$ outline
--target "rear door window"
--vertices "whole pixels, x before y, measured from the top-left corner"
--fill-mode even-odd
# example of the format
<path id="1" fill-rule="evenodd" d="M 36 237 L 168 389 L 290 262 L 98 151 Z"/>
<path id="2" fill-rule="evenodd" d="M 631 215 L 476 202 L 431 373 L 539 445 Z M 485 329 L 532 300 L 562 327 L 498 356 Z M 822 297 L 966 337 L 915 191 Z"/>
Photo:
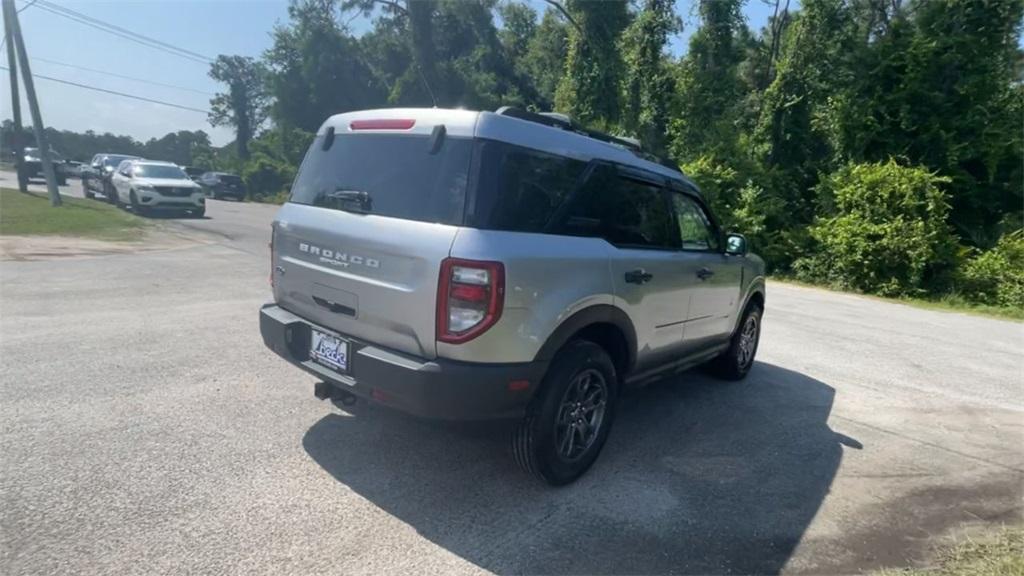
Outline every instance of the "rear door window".
<path id="1" fill-rule="evenodd" d="M 479 143 L 476 193 L 469 211 L 468 222 L 474 226 L 487 229 L 523 232 L 547 232 L 551 220 L 576 186 L 587 167 L 585 162 L 522 147 L 483 139 Z"/>
<path id="2" fill-rule="evenodd" d="M 569 208 L 560 226 L 560 233 L 578 236 L 590 236 L 603 238 L 613 245 L 624 248 L 675 249 L 679 246 L 678 229 L 674 225 L 665 191 L 661 186 L 622 176 L 613 168 L 601 165 L 589 178 Z"/>
<path id="3" fill-rule="evenodd" d="M 439 147 L 432 147 L 430 135 L 364 134 L 337 134 L 328 150 L 323 150 L 324 135 L 317 136 L 307 154 L 291 192 L 290 202 L 412 220 L 461 225 L 473 145 L 470 139 L 446 137 Z"/>

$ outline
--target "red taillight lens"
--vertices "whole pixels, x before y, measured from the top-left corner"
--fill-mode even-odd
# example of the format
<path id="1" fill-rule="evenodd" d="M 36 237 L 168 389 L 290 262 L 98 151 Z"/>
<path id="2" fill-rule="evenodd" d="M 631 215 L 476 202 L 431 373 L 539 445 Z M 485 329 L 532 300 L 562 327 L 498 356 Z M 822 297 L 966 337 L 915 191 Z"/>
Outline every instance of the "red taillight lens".
<path id="1" fill-rule="evenodd" d="M 461 343 L 471 340 L 487 330 L 497 322 L 501 315 L 504 297 L 504 266 L 501 262 L 480 261 L 446 258 L 441 264 L 437 302 L 437 340 L 448 343 Z"/>
<path id="2" fill-rule="evenodd" d="M 349 123 L 349 130 L 406 130 L 411 129 L 415 124 L 415 119 L 370 119 L 368 120 L 354 120 Z"/>

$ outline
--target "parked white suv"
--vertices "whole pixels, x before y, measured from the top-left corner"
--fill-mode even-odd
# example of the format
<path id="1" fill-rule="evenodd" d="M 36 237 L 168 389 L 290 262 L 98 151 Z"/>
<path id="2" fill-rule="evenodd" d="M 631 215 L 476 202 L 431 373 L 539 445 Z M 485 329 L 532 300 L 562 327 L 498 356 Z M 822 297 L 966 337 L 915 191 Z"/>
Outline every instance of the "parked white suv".
<path id="1" fill-rule="evenodd" d="M 115 201 L 120 206 L 130 206 L 135 213 L 143 214 L 153 210 L 171 210 L 182 211 L 200 217 L 205 216 L 205 195 L 201 186 L 191 180 L 182 168 L 170 162 L 143 160 L 124 160 L 110 179 L 115 192 Z"/>

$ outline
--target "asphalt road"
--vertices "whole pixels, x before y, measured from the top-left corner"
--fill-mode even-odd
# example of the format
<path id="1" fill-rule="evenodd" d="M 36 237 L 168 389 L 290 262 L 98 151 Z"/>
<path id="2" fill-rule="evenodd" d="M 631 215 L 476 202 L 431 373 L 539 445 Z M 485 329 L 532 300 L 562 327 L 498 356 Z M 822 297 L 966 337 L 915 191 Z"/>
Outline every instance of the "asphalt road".
<path id="1" fill-rule="evenodd" d="M 360 403 L 348 413 L 312 397 L 313 379 L 264 350 L 257 327 L 257 308 L 269 298 L 266 241 L 274 207 L 210 201 L 207 220 L 163 221 L 205 241 L 167 251 L 23 262 L 0 262 L 0 574 L 101 574 L 218 573 L 232 574 L 675 573 L 702 574 L 782 573 L 835 574 L 920 563 L 936 545 L 967 530 L 1021 522 L 1024 472 L 1024 324 L 912 308 L 877 300 L 770 282 L 759 361 L 745 382 L 724 384 L 695 371 L 625 396 L 612 436 L 596 466 L 579 482 L 563 489 L 548 489 L 514 469 L 501 426 L 439 426 Z"/>

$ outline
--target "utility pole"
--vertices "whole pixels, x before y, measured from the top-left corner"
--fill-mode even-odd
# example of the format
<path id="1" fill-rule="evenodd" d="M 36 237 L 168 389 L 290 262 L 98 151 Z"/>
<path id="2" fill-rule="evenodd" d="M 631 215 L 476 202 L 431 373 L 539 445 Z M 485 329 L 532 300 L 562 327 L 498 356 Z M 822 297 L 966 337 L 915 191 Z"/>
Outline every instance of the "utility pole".
<path id="1" fill-rule="evenodd" d="M 7 17 L 7 6 L 5 2 L 4 7 L 4 24 L 7 49 L 7 61 L 10 74 L 10 84 L 14 131 L 11 141 L 14 154 L 14 160 L 19 190 L 27 194 L 27 180 L 24 176 L 22 167 L 24 159 L 23 132 L 21 118 L 20 99 L 17 76 L 16 56 L 10 17 Z"/>
<path id="2" fill-rule="evenodd" d="M 48 144 L 42 120 L 30 67 L 15 7 L 14 0 L 2 0 L 6 22 L 10 28 L 10 35 L 14 43 L 10 48 L 17 48 L 17 55 L 33 122 L 33 126 L 39 150 L 43 170 L 47 185 L 51 206 L 60 206 L 62 202 L 57 185 L 51 154 L 51 150 Z"/>

